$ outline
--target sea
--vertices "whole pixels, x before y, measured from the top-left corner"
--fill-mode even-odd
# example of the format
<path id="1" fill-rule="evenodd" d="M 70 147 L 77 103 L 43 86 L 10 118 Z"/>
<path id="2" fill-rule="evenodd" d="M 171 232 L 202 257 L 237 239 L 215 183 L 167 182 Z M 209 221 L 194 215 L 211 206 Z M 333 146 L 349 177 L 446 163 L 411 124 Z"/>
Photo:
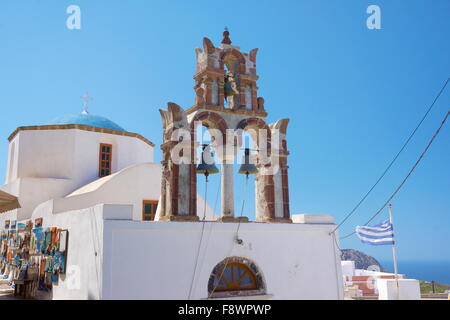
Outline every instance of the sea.
<path id="1" fill-rule="evenodd" d="M 428 281 L 433 281 L 444 284 L 450 285 L 450 261 L 417 260 L 405 260 L 397 262 L 398 266 L 398 274 L 405 274 L 407 278 Z M 394 272 L 394 266 L 393 261 L 379 261 L 383 268 L 387 268 L 389 272 Z"/>

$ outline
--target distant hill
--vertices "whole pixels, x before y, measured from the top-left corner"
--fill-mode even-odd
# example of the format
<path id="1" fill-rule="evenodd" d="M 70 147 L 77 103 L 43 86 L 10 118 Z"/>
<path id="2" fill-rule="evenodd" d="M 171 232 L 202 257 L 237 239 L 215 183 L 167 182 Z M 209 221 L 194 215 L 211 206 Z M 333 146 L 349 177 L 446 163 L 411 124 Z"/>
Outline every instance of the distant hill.
<path id="1" fill-rule="evenodd" d="M 428 281 L 420 281 L 420 285 L 421 293 L 424 294 L 428 294 L 432 292 L 432 283 Z M 439 283 L 435 283 L 434 287 L 435 291 L 435 293 L 443 293 L 449 291 L 450 291 L 450 285 L 443 284 Z"/>
<path id="2" fill-rule="evenodd" d="M 374 258 L 371 256 L 367 255 L 360 251 L 352 249 L 342 249 L 341 252 L 341 260 L 346 260 L 355 261 L 355 267 L 358 269 L 364 269 L 366 270 L 369 266 L 376 265 L 380 267 L 380 271 L 385 272 L 389 272 L 384 268 L 383 268 L 379 262 Z"/>

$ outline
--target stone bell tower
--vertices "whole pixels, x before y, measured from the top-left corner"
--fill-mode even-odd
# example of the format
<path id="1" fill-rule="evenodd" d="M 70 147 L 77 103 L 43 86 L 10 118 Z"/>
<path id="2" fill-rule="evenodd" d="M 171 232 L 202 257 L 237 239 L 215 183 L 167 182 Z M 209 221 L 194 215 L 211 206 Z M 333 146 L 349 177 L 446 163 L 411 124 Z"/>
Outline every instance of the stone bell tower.
<path id="1" fill-rule="evenodd" d="M 213 147 L 221 162 L 221 201 L 222 207 L 220 220 L 226 222 L 238 221 L 234 214 L 234 161 L 242 143 L 242 131 L 247 131 L 252 138 L 256 147 L 253 157 L 257 170 L 255 177 L 256 220 L 260 222 L 290 222 L 288 179 L 286 132 L 289 119 L 282 119 L 272 124 L 267 124 L 265 120 L 267 116 L 263 98 L 258 96 L 256 61 L 258 49 L 254 49 L 247 53 L 241 52 L 239 47 L 233 45 L 227 28 L 223 33 L 223 39 L 219 47 L 215 47 L 209 38 L 203 38 L 203 49 L 196 48 L 196 72 L 194 76 L 195 105 L 186 110 L 173 103 L 168 103 L 168 111 L 160 110 L 163 119 L 164 141 L 161 147 L 163 151 L 162 168 L 163 166 L 160 220 L 198 220 L 196 209 L 197 180 L 195 151 L 198 146 L 195 135 L 197 125 L 207 126 L 213 138 Z M 177 161 L 180 157 L 185 160 L 181 162 Z"/>
<path id="2" fill-rule="evenodd" d="M 219 48 L 215 48 L 211 41 L 207 38 L 203 38 L 203 49 L 196 49 L 197 60 L 196 69 L 196 73 L 194 76 L 195 84 L 194 89 L 196 93 L 196 107 L 207 106 L 215 106 L 223 108 L 226 96 L 225 87 L 225 80 L 228 75 L 231 80 L 230 88 L 236 90 L 232 96 L 228 100 L 229 108 L 233 110 L 248 110 L 258 114 L 263 117 L 267 115 L 264 111 L 264 102 L 262 98 L 258 101 L 256 83 L 259 77 L 256 74 L 256 57 L 258 49 L 251 50 L 249 54 L 240 52 L 240 48 L 232 45 L 227 29 L 223 34 L 222 44 Z"/>

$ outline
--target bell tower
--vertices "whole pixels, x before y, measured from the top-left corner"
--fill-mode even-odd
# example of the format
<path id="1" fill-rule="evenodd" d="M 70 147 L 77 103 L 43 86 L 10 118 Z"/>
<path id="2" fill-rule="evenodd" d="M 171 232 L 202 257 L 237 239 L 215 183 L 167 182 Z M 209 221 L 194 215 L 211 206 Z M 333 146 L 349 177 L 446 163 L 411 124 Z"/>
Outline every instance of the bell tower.
<path id="1" fill-rule="evenodd" d="M 258 49 L 251 50 L 250 53 L 241 53 L 240 48 L 232 45 L 230 38 L 229 30 L 223 31 L 223 38 L 221 46 L 215 48 L 212 42 L 207 38 L 203 38 L 203 49 L 196 48 L 196 73 L 194 76 L 195 84 L 194 89 L 196 94 L 195 107 L 199 108 L 204 106 L 209 107 L 219 107 L 215 109 L 245 110 L 250 111 L 264 117 L 267 115 L 264 110 L 264 102 L 262 98 L 258 101 L 257 90 L 257 81 L 259 77 L 256 74 L 256 57 Z"/>
<path id="2" fill-rule="evenodd" d="M 239 221 L 234 212 L 234 163 L 237 154 L 242 145 L 242 132 L 247 130 L 257 148 L 252 156 L 257 169 L 255 176 L 256 220 L 260 222 L 290 222 L 288 180 L 286 132 L 289 119 L 282 119 L 272 124 L 265 123 L 267 115 L 263 98 L 258 96 L 256 60 L 258 49 L 254 49 L 247 53 L 241 51 L 240 47 L 232 45 L 229 31 L 225 28 L 221 44 L 218 48 L 207 38 L 203 38 L 203 49 L 196 48 L 196 72 L 193 77 L 194 81 L 195 100 L 194 105 L 186 110 L 173 103 L 169 103 L 167 111 L 160 110 L 163 120 L 164 133 L 163 154 L 163 175 L 161 199 L 162 199 L 160 220 L 198 220 L 196 209 L 197 179 L 195 151 L 198 146 L 195 135 L 197 125 L 203 125 L 209 130 L 214 141 L 212 146 L 221 161 L 221 202 L 222 206 L 220 221 L 228 222 Z M 174 163 L 174 149 L 184 144 L 183 156 L 186 161 L 181 164 Z M 188 134 L 174 136 L 174 129 L 180 129 Z"/>

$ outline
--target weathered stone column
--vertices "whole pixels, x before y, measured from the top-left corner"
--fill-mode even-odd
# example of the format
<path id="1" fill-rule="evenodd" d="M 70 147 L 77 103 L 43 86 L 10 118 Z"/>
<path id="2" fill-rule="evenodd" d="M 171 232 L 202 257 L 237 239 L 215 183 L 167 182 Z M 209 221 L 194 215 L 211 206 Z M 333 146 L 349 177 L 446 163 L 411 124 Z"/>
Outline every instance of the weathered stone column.
<path id="1" fill-rule="evenodd" d="M 233 163 L 224 162 L 222 165 L 221 178 L 221 189 L 222 217 L 234 217 L 234 167 Z"/>
<path id="2" fill-rule="evenodd" d="M 283 218 L 286 219 L 290 219 L 289 195 L 288 180 L 288 170 L 289 166 L 287 164 L 287 158 L 283 156 L 280 160 L 281 177 L 282 189 L 283 211 Z"/>
<path id="3" fill-rule="evenodd" d="M 259 111 L 258 106 L 257 87 L 255 83 L 253 86 L 252 84 L 252 105 L 253 111 L 258 111 L 262 112 L 265 110 L 260 110 Z"/>
<path id="4" fill-rule="evenodd" d="M 213 80 L 209 77 L 205 76 L 203 82 L 205 84 L 205 88 L 206 94 L 205 93 L 206 100 L 205 98 L 207 106 L 212 104 L 212 82 Z"/>
<path id="5" fill-rule="evenodd" d="M 222 75 L 218 80 L 218 86 L 219 90 L 218 97 L 219 101 L 219 105 L 222 109 L 224 106 L 224 80 Z"/>
<path id="6" fill-rule="evenodd" d="M 190 174 L 190 194 L 189 211 L 189 215 L 192 216 L 197 216 L 197 178 L 196 167 L 197 165 L 195 160 L 196 158 L 195 152 L 197 145 L 197 143 L 192 140 L 191 141 L 191 155 Z"/>
<path id="7" fill-rule="evenodd" d="M 199 219 L 196 214 L 195 201 L 192 201 L 192 194 L 196 196 L 195 183 L 190 183 L 196 168 L 192 162 L 193 147 L 196 145 L 191 141 L 189 134 L 189 127 L 186 114 L 181 107 L 173 103 L 168 103 L 168 111 L 160 110 L 163 122 L 164 134 L 164 140 L 161 146 L 163 153 L 161 191 L 161 202 L 159 221 L 198 221 Z"/>
<path id="8" fill-rule="evenodd" d="M 255 180 L 256 206 L 256 220 L 259 222 L 269 222 L 275 219 L 274 187 L 273 175 L 269 174 L 263 174 L 260 166 L 259 171 L 255 176 Z"/>
<path id="9" fill-rule="evenodd" d="M 234 162 L 236 155 L 238 149 L 234 147 L 232 141 L 224 140 L 228 142 L 227 143 L 228 148 L 217 148 L 217 153 L 221 161 L 221 206 L 222 204 L 221 212 L 221 216 L 216 220 L 224 222 L 237 222 L 239 221 L 244 222 L 248 222 L 248 217 L 235 217 L 234 194 L 234 173 L 235 171 Z"/>
<path id="10" fill-rule="evenodd" d="M 256 221 L 261 222 L 272 222 L 291 223 L 292 221 L 289 216 L 286 216 L 285 212 L 286 204 L 288 209 L 289 203 L 283 203 L 283 216 L 281 217 L 276 216 L 276 212 L 275 193 L 276 189 L 281 191 L 281 188 L 276 188 L 275 183 L 274 174 L 263 174 L 260 169 L 258 173 L 255 177 L 256 209 Z M 283 200 L 285 196 L 283 192 Z M 284 173 L 281 171 L 281 175 Z"/>

